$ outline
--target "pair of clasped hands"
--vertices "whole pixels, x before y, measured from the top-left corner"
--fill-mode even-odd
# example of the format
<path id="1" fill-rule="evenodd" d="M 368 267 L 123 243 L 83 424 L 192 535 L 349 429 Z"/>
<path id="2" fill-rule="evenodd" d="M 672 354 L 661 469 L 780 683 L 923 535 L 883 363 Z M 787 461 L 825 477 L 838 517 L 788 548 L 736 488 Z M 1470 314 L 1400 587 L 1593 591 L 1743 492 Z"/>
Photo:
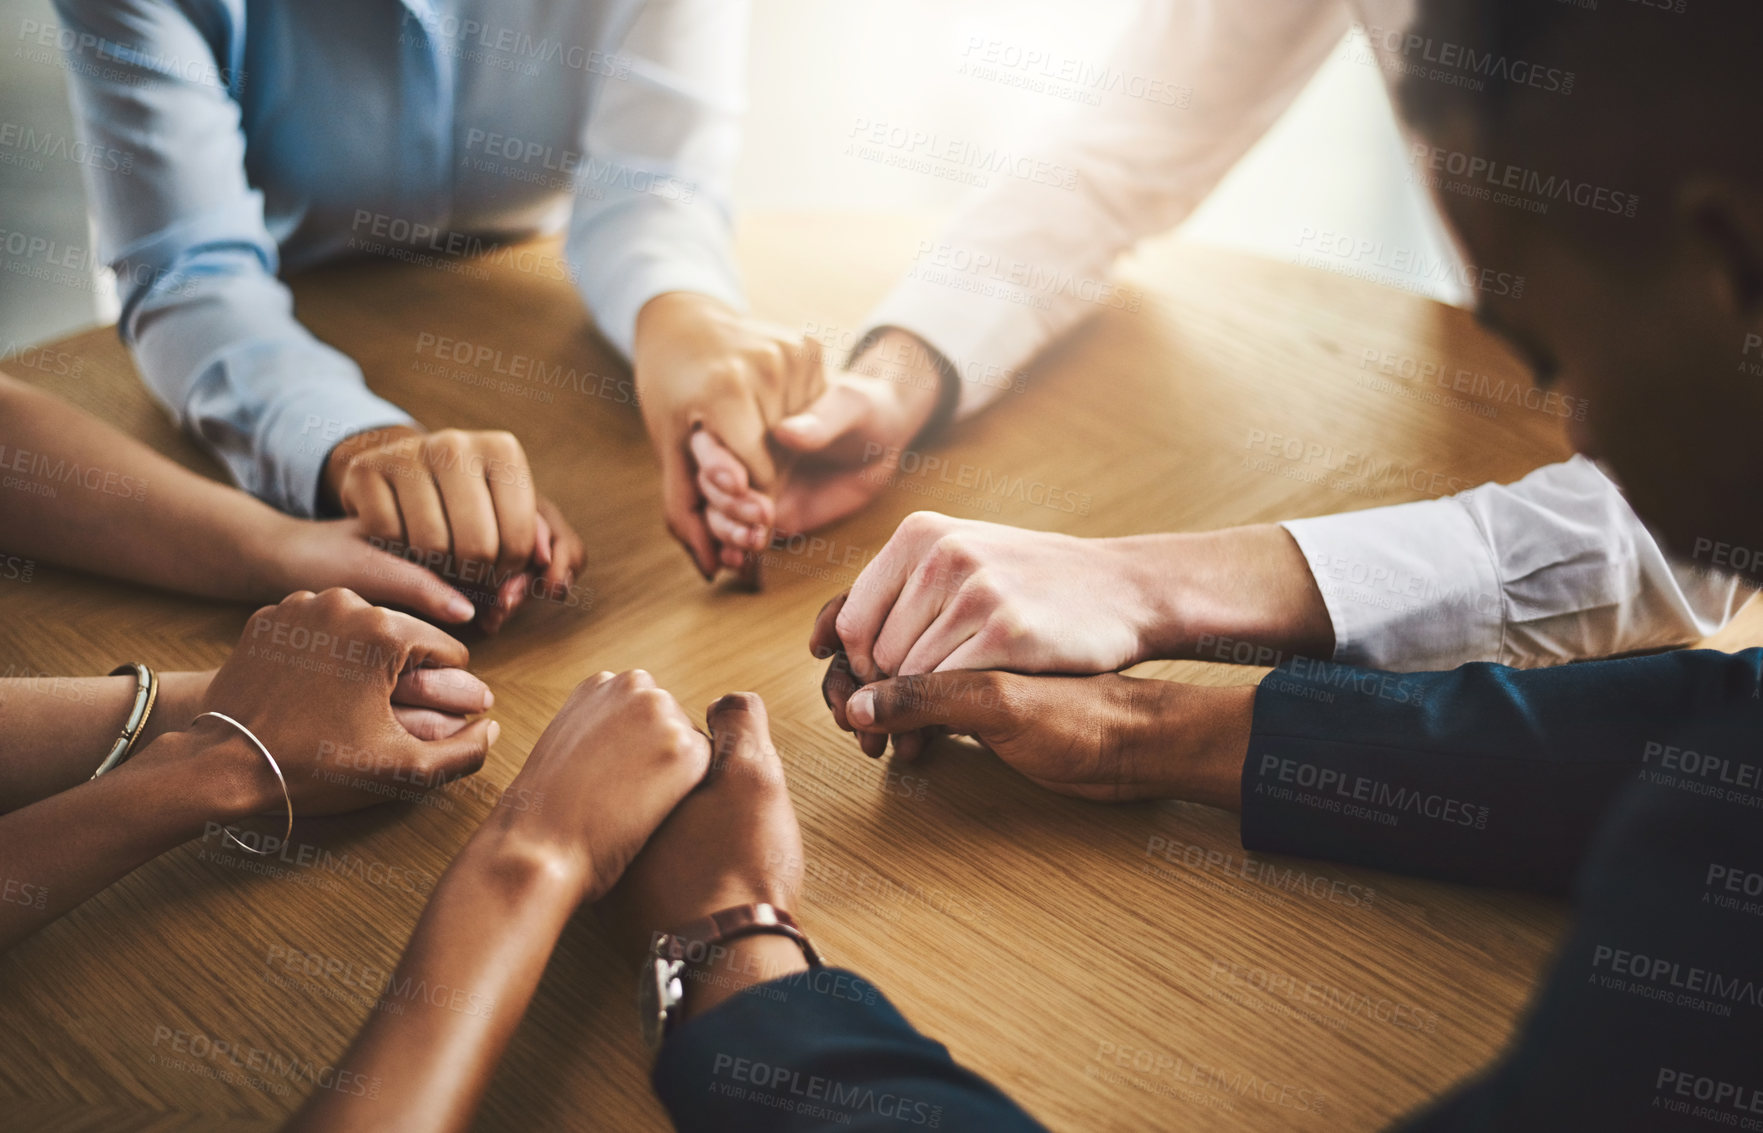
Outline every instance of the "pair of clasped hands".
<path id="1" fill-rule="evenodd" d="M 791 534 L 812 530 L 856 510 L 881 491 L 900 454 L 927 425 L 938 403 L 940 377 L 919 342 L 899 331 L 884 331 L 849 371 L 828 372 L 818 341 L 764 325 L 704 296 L 670 292 L 649 301 L 638 316 L 632 361 L 637 399 L 660 462 L 665 523 L 707 580 L 726 567 L 755 580 L 755 563 L 778 529 Z M 471 621 L 492 634 L 531 596 L 560 598 L 567 594 L 585 558 L 584 543 L 553 503 L 536 493 L 530 462 L 519 440 L 507 431 L 439 430 L 398 426 L 351 435 L 330 449 L 321 476 L 322 504 L 345 518 L 351 531 L 406 562 L 376 561 L 360 578 L 332 570 L 318 575 L 450 625 Z"/>
<path id="2" fill-rule="evenodd" d="M 1116 671 L 1152 657 L 1183 655 L 1187 622 L 1168 614 L 1181 601 L 1164 568 L 1170 545 L 1141 539 L 1091 541 L 918 512 L 908 518 L 851 589 L 824 606 L 811 631 L 810 650 L 829 663 L 822 686 L 833 717 L 874 757 L 894 738 L 896 758 L 915 759 L 937 731 L 973 737 L 1030 780 L 1059 793 L 1100 801 L 1176 797 L 1233 809 L 1252 716 L 1254 686 L 1208 688 L 1125 676 Z M 755 694 L 731 693 L 709 707 L 706 734 L 647 673 L 597 674 L 574 689 L 477 835 L 567 878 L 579 904 L 618 894 L 610 906 L 633 942 L 728 907 L 758 902 L 794 908 L 803 881 L 800 835 L 762 701 Z M 281 759 L 296 816 L 315 817 L 370 806 L 415 785 L 437 787 L 478 770 L 497 734 L 490 689 L 468 672 L 467 647 L 437 627 L 340 590 L 297 593 L 254 614 L 240 647 L 209 682 L 200 706 L 240 719 Z M 186 743 L 148 751 L 136 761 L 191 760 L 216 815 L 226 822 L 278 811 L 281 797 L 256 753 L 211 720 L 190 731 Z M 290 666 L 280 653 L 250 648 L 270 627 L 276 640 L 345 641 L 374 662 L 345 681 L 319 667 Z"/>

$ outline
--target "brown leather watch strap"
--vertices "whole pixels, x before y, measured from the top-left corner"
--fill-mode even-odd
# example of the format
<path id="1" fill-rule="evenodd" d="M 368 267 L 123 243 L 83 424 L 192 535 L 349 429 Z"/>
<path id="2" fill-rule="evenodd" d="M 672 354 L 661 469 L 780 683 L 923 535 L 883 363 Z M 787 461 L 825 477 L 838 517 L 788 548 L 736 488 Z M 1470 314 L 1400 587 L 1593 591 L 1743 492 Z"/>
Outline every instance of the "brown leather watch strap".
<path id="1" fill-rule="evenodd" d="M 673 931 L 657 935 L 653 947 L 655 956 L 663 960 L 688 963 L 700 963 L 712 958 L 717 947 L 747 936 L 769 934 L 785 936 L 798 943 L 812 968 L 823 966 L 818 954 L 797 922 L 789 913 L 762 902 L 723 909 Z"/>

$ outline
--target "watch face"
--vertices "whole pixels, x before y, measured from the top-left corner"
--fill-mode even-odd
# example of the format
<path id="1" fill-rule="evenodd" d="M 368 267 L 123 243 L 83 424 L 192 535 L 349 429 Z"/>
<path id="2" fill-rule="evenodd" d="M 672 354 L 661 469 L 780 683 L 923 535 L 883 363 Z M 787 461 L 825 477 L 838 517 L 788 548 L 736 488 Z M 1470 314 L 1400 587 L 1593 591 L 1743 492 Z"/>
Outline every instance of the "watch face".
<path id="1" fill-rule="evenodd" d="M 683 987 L 678 976 L 683 964 L 653 957 L 646 961 L 639 979 L 638 996 L 644 1041 L 651 1051 L 658 1051 L 666 1035 L 668 1019 L 683 997 Z"/>

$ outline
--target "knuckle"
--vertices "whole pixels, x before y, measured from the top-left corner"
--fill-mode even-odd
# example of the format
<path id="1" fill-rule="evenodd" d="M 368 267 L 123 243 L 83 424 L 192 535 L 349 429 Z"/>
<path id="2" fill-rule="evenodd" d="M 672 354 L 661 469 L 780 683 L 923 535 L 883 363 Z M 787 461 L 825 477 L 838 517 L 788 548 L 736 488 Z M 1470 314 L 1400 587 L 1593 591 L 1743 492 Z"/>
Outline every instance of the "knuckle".
<path id="1" fill-rule="evenodd" d="M 492 430 L 481 434 L 481 444 L 487 452 L 507 460 L 524 460 L 524 450 L 519 440 L 512 432 L 505 430 Z"/>
<path id="2" fill-rule="evenodd" d="M 1006 604 L 1006 597 L 1003 588 L 992 574 L 981 568 L 963 578 L 958 595 L 974 606 L 988 610 L 1001 610 Z"/>
<path id="3" fill-rule="evenodd" d="M 920 510 L 908 514 L 900 524 L 899 531 L 916 536 L 928 536 L 939 535 L 946 531 L 951 524 L 948 517 L 938 512 L 927 510 Z"/>
<path id="4" fill-rule="evenodd" d="M 464 456 L 470 448 L 470 441 L 466 433 L 457 429 L 444 429 L 428 436 L 425 440 L 423 448 L 426 455 L 433 456 L 438 455 L 455 458 Z"/>
<path id="5" fill-rule="evenodd" d="M 976 569 L 980 558 L 970 539 L 959 533 L 951 532 L 940 535 L 932 545 L 930 553 L 926 558 L 927 563 L 932 563 L 943 570 L 958 572 Z"/>
<path id="6" fill-rule="evenodd" d="M 497 558 L 499 548 L 496 541 L 484 533 L 471 533 L 469 534 L 456 534 L 454 542 L 454 554 L 457 559 L 475 562 L 491 561 Z"/>
<path id="7" fill-rule="evenodd" d="M 713 706 L 713 711 L 752 713 L 764 708 L 762 699 L 757 693 L 746 691 L 729 692 L 719 698 Z"/>
<path id="8" fill-rule="evenodd" d="M 1010 647 L 1025 643 L 1030 637 L 1029 626 L 1017 611 L 1007 606 L 1000 606 L 991 612 L 981 632 L 988 644 Z"/>
<path id="9" fill-rule="evenodd" d="M 848 643 L 852 641 L 857 631 L 858 615 L 856 609 L 848 602 L 834 618 L 834 628 L 837 635 L 842 641 Z"/>
<path id="10" fill-rule="evenodd" d="M 1015 715 L 1019 700 L 1017 683 L 1006 673 L 996 670 L 987 670 L 982 673 L 976 685 L 976 691 L 981 698 L 982 706 L 999 710 L 1008 715 Z"/>

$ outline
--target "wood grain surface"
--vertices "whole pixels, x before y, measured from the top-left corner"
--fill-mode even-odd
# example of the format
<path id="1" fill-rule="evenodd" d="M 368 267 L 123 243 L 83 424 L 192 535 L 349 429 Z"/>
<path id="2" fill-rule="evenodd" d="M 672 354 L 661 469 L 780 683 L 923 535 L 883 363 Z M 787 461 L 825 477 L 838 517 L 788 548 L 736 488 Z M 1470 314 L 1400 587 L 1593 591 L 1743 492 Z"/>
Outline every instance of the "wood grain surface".
<path id="1" fill-rule="evenodd" d="M 762 594 L 703 584 L 661 526 L 655 465 L 622 367 L 597 340 L 570 285 L 506 262 L 426 267 L 372 260 L 335 266 L 295 281 L 300 318 L 360 362 L 372 387 L 434 426 L 509 427 L 525 442 L 540 483 L 585 534 L 590 556 L 576 604 L 528 609 L 496 640 L 470 639 L 474 668 L 494 687 L 503 735 L 480 775 L 424 801 L 296 827 L 295 846 L 267 867 L 210 839 L 166 854 L 0 960 L 0 1128 L 41 1129 L 271 1129 L 344 1051 L 440 875 L 576 680 L 602 669 L 647 668 L 694 713 L 730 689 L 764 695 L 804 829 L 808 883 L 800 914 L 830 957 L 873 978 L 917 1024 L 1059 1131 L 1366 1129 L 1388 1121 L 1471 1072 L 1501 1048 L 1566 921 L 1559 903 L 1243 852 L 1231 816 L 1187 804 L 1096 806 L 1040 792 L 988 755 L 952 745 L 910 768 L 865 760 L 823 709 L 806 635 L 818 606 L 851 581 L 907 513 L 922 508 L 1083 535 L 1200 529 L 1428 498 L 1486 479 L 1510 479 L 1567 453 L 1559 418 L 1515 402 L 1443 389 L 1426 367 L 1462 368 L 1522 390 L 1525 375 L 1464 313 L 1368 282 L 1163 240 L 1121 266 L 1126 302 L 1101 308 L 989 412 L 953 431 L 863 515 L 768 554 Z M 487 1130 L 663 1130 L 636 1030 L 633 972 L 586 915 L 569 928 L 489 1094 L 478 1125 Z M 238 638 L 248 609 L 148 592 L 43 565 L 28 583 L 0 583 L 0 658 L 17 673 L 96 674 L 135 657 L 168 669 L 216 666 Z M 933 230 L 922 217 L 769 216 L 744 224 L 741 251 L 758 313 L 841 341 Z M 205 473 L 215 472 L 146 396 L 112 330 L 58 343 L 79 372 L 8 365 Z M 1186 663 L 1146 666 L 1147 672 L 1214 684 L 1254 681 L 1263 669 Z M 1719 639 L 1728 647 L 1760 640 L 1754 609 Z M 1007 487 L 1018 480 L 1059 489 L 1055 508 Z"/>

